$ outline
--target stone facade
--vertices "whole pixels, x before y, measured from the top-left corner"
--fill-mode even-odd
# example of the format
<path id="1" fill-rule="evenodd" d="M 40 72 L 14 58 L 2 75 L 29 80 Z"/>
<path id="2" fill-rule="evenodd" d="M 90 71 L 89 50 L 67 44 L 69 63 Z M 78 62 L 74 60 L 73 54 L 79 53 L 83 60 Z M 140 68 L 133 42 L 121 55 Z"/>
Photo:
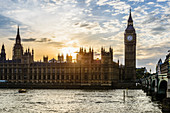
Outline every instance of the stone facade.
<path id="1" fill-rule="evenodd" d="M 13 53 L 12 60 L 6 60 L 5 48 L 4 45 L 2 47 L 0 61 L 0 80 L 6 80 L 10 83 L 29 83 L 33 84 L 40 83 L 49 83 L 56 84 L 79 85 L 92 86 L 90 85 L 99 86 L 111 86 L 119 82 L 132 81 L 134 82 L 136 78 L 136 74 L 135 70 L 136 66 L 136 35 L 135 30 L 133 26 L 133 21 L 131 15 L 131 11 L 128 20 L 128 25 L 125 31 L 125 66 L 119 64 L 119 60 L 118 63 L 113 61 L 113 50 L 110 46 L 109 51 L 106 51 L 102 46 L 101 51 L 101 59 L 94 59 L 94 50 L 90 47 L 87 53 L 86 49 L 80 48 L 80 49 L 77 55 L 76 62 L 72 62 L 72 56 L 68 55 L 66 57 L 66 61 L 64 61 L 64 56 L 59 54 L 58 57 L 58 61 L 54 58 L 48 61 L 48 56 L 43 56 L 43 61 L 38 62 L 34 61 L 34 50 L 27 49 L 24 53 L 23 48 L 21 43 L 21 39 L 19 31 L 19 26 L 17 32 L 16 41 L 13 48 Z"/>
<path id="2" fill-rule="evenodd" d="M 23 54 L 22 59 L 14 60 L 7 60 L 0 63 L 0 79 L 3 80 L 7 80 L 8 82 L 17 83 L 64 83 L 71 84 L 92 85 L 105 85 L 110 86 L 114 82 L 118 82 L 119 76 L 119 67 L 118 63 L 113 62 L 111 55 L 113 53 L 107 52 L 103 52 L 103 56 L 101 60 L 94 60 L 92 56 L 93 52 L 81 52 L 77 55 L 82 57 L 78 59 L 76 63 L 72 63 L 68 57 L 67 61 L 63 62 L 55 60 L 57 62 L 47 62 L 48 58 L 45 59 L 44 62 L 34 62 L 30 57 L 33 56 L 28 52 Z"/>
<path id="3" fill-rule="evenodd" d="M 156 73 L 159 74 L 167 74 L 168 73 L 169 65 L 170 53 L 168 54 L 167 54 L 165 59 L 163 63 L 161 59 L 160 59 L 157 64 L 156 67 Z"/>
<path id="4" fill-rule="evenodd" d="M 110 86 L 114 83 L 117 83 L 119 79 L 119 64 L 115 62 L 113 62 L 113 50 L 110 46 L 109 51 L 110 52 L 106 52 L 104 48 L 101 48 L 101 60 L 97 59 L 98 60 L 94 60 L 93 56 L 94 54 L 93 49 L 89 48 L 89 50 L 87 53 L 85 49 L 81 48 L 77 55 L 77 62 L 72 63 L 72 56 L 67 55 L 66 57 L 66 61 L 64 61 L 64 56 L 62 55 L 58 55 L 58 60 L 54 59 L 48 60 L 48 56 L 44 56 L 43 58 L 43 62 L 35 62 L 34 59 L 34 51 L 30 52 L 30 49 L 27 49 L 23 54 L 23 48 L 21 42 L 19 31 L 19 27 L 18 30 L 16 38 L 16 43 L 14 44 L 13 53 L 13 59 L 11 60 L 6 60 L 6 56 L 3 61 L 2 59 L 0 65 L 0 80 L 7 80 L 9 84 L 10 83 L 52 83 L 59 84 L 80 85 L 96 85 L 100 86 L 103 85 Z M 3 45 L 1 50 L 4 55 L 5 52 L 4 45 Z"/>
<path id="5" fill-rule="evenodd" d="M 136 78 L 136 35 L 135 28 L 133 26 L 133 20 L 131 15 L 131 11 L 130 9 L 130 13 L 128 21 L 127 27 L 125 31 L 124 36 L 125 52 L 125 82 L 135 82 Z"/>
<path id="6" fill-rule="evenodd" d="M 161 72 L 162 74 L 167 73 L 168 73 L 169 61 L 170 57 L 170 53 L 166 55 L 166 59 L 165 59 L 164 63 L 162 63 L 160 67 L 161 67 Z"/>

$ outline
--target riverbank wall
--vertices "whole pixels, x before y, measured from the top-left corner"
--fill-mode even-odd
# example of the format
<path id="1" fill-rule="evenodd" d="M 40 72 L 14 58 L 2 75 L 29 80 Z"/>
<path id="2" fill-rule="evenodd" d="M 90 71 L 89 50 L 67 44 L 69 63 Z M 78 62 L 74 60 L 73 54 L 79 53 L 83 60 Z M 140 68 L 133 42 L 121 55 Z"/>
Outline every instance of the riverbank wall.
<path id="1" fill-rule="evenodd" d="M 40 83 L 42 84 L 38 83 L 37 84 L 33 83 L 1 83 L 0 86 L 0 88 L 17 88 L 32 89 L 141 89 L 141 86 L 140 85 L 136 86 L 135 84 L 125 83 L 119 83 L 110 85 L 104 84 L 98 85 L 92 84 L 94 85 L 88 84 L 79 84 L 81 83 L 73 84 L 62 84 L 46 83 Z"/>

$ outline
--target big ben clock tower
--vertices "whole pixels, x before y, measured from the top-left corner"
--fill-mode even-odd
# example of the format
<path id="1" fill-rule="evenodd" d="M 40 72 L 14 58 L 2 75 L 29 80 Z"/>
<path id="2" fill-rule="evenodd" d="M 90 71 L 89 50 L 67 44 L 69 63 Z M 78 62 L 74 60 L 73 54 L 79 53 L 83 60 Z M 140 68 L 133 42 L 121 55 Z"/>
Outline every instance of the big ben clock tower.
<path id="1" fill-rule="evenodd" d="M 125 82 L 134 82 L 136 79 L 136 34 L 135 30 L 133 26 L 133 20 L 131 14 L 131 8 L 130 11 L 128 22 L 127 27 L 125 31 L 124 36 L 125 52 Z"/>

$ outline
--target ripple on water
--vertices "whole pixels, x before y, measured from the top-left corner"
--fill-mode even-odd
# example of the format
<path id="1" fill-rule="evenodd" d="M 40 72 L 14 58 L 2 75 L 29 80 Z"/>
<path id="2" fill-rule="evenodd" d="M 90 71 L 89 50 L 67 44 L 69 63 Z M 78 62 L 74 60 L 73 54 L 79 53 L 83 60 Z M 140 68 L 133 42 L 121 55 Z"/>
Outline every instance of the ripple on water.
<path id="1" fill-rule="evenodd" d="M 8 89 L 4 89 L 0 90 L 0 112 L 5 113 L 41 113 L 39 112 L 46 113 L 56 113 L 54 112 L 61 113 L 71 113 L 77 113 L 81 112 L 90 113 L 94 112 L 95 113 L 149 113 L 161 113 L 160 103 L 151 101 L 151 98 L 147 97 L 143 91 L 139 90 L 129 90 L 128 93 L 128 98 L 127 96 L 124 103 L 123 98 L 123 90 L 69 90 L 30 90 L 29 89 L 27 93 L 21 94 L 17 93 L 17 90 L 13 89 L 7 90 Z"/>

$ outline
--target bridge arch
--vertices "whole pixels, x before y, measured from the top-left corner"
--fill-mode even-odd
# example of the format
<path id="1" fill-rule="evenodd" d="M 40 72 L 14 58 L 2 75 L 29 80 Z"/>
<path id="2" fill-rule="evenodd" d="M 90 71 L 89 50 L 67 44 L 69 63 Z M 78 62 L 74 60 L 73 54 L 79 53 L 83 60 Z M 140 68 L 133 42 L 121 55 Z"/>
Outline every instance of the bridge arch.
<path id="1" fill-rule="evenodd" d="M 167 86 L 167 81 L 166 80 L 162 80 L 162 82 L 161 80 L 158 88 L 159 94 L 165 94 L 166 96 Z"/>
<path id="2" fill-rule="evenodd" d="M 151 86 L 151 90 L 154 91 L 155 85 L 155 80 L 153 80 Z"/>
<path id="3" fill-rule="evenodd" d="M 147 78 L 146 83 L 148 89 L 149 87 L 149 80 Z"/>

